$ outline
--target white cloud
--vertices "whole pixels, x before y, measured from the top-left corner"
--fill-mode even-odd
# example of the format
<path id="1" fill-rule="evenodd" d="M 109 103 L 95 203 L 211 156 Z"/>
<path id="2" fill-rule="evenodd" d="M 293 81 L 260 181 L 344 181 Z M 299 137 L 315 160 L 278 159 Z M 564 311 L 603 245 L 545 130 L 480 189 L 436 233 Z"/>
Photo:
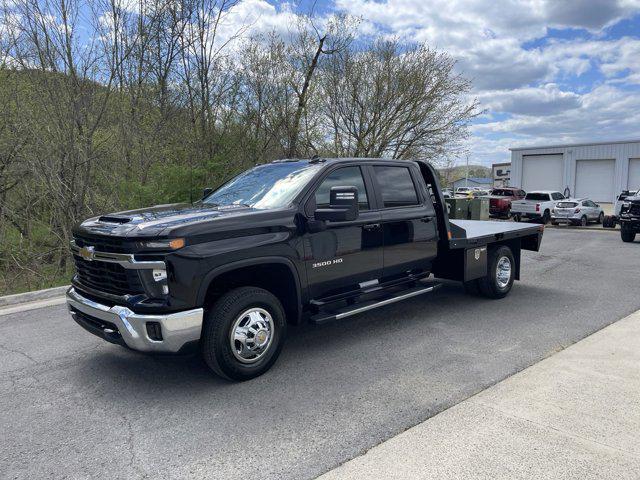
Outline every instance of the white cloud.
<path id="1" fill-rule="evenodd" d="M 580 106 L 576 108 L 560 109 L 555 113 L 546 115 L 516 114 L 506 120 L 485 123 L 473 126 L 473 133 L 483 135 L 500 133 L 518 137 L 521 143 L 530 144 L 541 140 L 555 143 L 568 141 L 572 142 L 587 141 L 597 138 L 622 139 L 637 137 L 640 123 L 640 95 L 629 95 L 624 91 L 608 85 L 603 85 L 580 97 Z"/>
<path id="2" fill-rule="evenodd" d="M 542 116 L 553 115 L 568 110 L 580 108 L 582 104 L 582 97 L 578 94 L 560 90 L 556 84 L 551 83 L 538 87 L 526 87 L 518 89 L 487 92 L 482 93 L 478 96 L 482 106 L 496 112 L 504 112 L 514 114 Z"/>
<path id="3" fill-rule="evenodd" d="M 640 85 L 640 40 L 637 36 L 606 40 L 606 28 L 624 19 L 640 13 L 640 0 L 429 0 L 336 0 L 337 9 L 362 17 L 370 34 L 382 34 L 410 42 L 423 42 L 446 51 L 458 60 L 458 70 L 473 80 L 475 95 L 489 112 L 472 128 L 469 149 L 478 160 L 488 163 L 509 158 L 508 148 L 517 145 L 637 137 L 640 123 L 640 93 L 634 85 Z M 573 32 L 569 40 L 544 39 L 551 28 Z"/>

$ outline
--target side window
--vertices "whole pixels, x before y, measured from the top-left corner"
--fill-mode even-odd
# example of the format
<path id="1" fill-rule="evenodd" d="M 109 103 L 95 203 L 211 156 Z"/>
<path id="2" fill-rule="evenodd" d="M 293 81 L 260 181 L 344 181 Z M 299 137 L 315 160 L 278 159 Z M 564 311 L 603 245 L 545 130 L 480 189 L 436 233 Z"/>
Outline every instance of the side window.
<path id="1" fill-rule="evenodd" d="M 519 196 L 523 196 L 523 198 L 526 194 L 525 191 L 521 190 L 519 192 Z"/>
<path id="2" fill-rule="evenodd" d="M 409 169 L 405 167 L 387 166 L 375 166 L 374 170 L 378 185 L 380 186 L 383 203 L 385 208 L 419 205 L 418 196 Z"/>
<path id="3" fill-rule="evenodd" d="M 322 182 L 315 192 L 315 202 L 317 207 L 321 208 L 325 208 L 329 206 L 330 196 L 330 189 L 335 186 L 355 186 L 358 190 L 359 210 L 369 210 L 369 204 L 366 190 L 361 170 L 357 165 L 351 167 L 346 167 L 335 170 L 328 175 Z"/>

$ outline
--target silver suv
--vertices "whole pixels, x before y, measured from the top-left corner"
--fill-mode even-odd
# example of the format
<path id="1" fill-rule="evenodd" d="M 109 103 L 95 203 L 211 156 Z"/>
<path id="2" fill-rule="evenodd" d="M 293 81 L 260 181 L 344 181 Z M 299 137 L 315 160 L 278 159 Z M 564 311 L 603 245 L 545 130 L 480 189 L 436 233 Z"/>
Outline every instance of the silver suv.
<path id="1" fill-rule="evenodd" d="M 594 221 L 601 224 L 604 218 L 604 211 L 598 204 L 589 199 L 583 198 L 581 199 L 568 199 L 558 202 L 551 212 L 551 220 L 553 225 L 557 225 L 560 223 L 565 223 L 585 226 L 590 222 Z"/>

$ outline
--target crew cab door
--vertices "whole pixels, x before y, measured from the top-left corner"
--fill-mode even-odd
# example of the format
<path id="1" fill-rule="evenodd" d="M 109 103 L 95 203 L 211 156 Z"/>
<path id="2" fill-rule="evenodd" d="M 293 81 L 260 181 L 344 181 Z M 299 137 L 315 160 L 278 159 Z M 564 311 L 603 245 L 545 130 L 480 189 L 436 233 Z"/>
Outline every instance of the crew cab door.
<path id="1" fill-rule="evenodd" d="M 437 247 L 438 237 L 436 213 L 431 199 L 424 190 L 418 171 L 409 166 L 385 165 L 373 165 L 372 170 L 379 204 L 381 208 L 384 245 L 383 277 L 402 275 L 411 270 L 421 270 L 430 271 L 432 262 L 437 255 Z"/>
<path id="2" fill-rule="evenodd" d="M 321 298 L 334 293 L 359 288 L 359 284 L 377 279 L 382 275 L 383 259 L 383 243 L 380 212 L 372 211 L 373 199 L 371 182 L 362 167 L 357 165 L 347 165 L 333 169 L 326 174 L 305 204 L 305 214 L 311 219 L 316 208 L 326 208 L 329 204 L 330 188 L 336 186 L 355 186 L 358 190 L 359 215 L 356 220 L 345 222 L 326 222 L 325 230 L 316 232 L 306 231 L 303 236 L 306 268 L 309 288 L 311 298 Z"/>

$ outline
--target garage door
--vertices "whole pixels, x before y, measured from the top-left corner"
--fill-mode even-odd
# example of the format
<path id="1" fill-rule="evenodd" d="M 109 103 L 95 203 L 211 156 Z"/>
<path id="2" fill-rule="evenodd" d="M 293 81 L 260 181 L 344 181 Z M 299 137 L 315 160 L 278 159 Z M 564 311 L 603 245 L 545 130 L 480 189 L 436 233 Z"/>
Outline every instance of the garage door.
<path id="1" fill-rule="evenodd" d="M 634 159 L 630 159 L 629 164 L 629 170 L 627 190 L 636 190 L 640 188 L 640 158 L 636 158 Z"/>
<path id="2" fill-rule="evenodd" d="M 522 187 L 525 191 L 540 190 L 554 190 L 562 192 L 564 190 L 563 181 L 563 158 L 562 154 L 556 154 L 554 155 L 527 155 L 523 156 L 522 180 Z"/>
<path id="3" fill-rule="evenodd" d="M 614 198 L 614 182 L 615 160 L 577 160 L 576 165 L 576 176 L 575 197 L 587 197 L 597 202 L 612 202 Z"/>

